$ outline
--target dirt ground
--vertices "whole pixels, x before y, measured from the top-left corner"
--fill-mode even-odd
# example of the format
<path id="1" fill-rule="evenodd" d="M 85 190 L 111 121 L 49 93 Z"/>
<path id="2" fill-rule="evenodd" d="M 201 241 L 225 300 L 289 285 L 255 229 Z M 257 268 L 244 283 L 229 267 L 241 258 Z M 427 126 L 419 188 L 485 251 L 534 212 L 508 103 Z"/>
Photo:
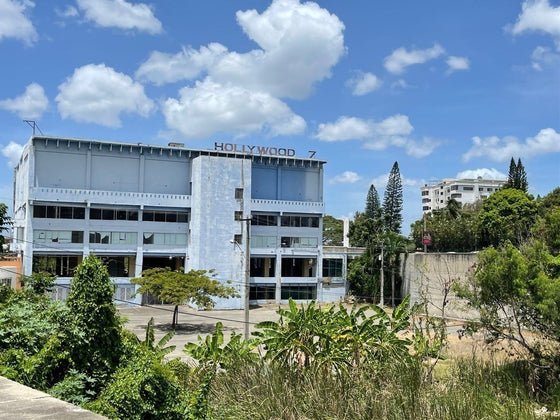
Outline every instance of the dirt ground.
<path id="1" fill-rule="evenodd" d="M 225 339 L 228 340 L 232 332 L 243 335 L 244 329 L 244 310 L 220 310 L 198 311 L 186 306 L 180 306 L 179 324 L 174 336 L 167 345 L 175 345 L 176 349 L 167 357 L 173 358 L 178 357 L 184 360 L 190 360 L 182 351 L 185 344 L 189 342 L 198 343 L 198 336 L 204 337 L 213 331 L 217 322 L 222 322 Z M 125 325 L 141 339 L 145 339 L 146 327 L 151 317 L 154 318 L 155 334 L 156 342 L 170 331 L 173 312 L 173 305 L 153 305 L 155 306 L 129 307 L 123 306 L 118 308 L 120 313 L 127 320 Z M 450 321 L 448 325 L 448 344 L 446 353 L 450 357 L 470 357 L 474 355 L 488 357 L 506 353 L 498 348 L 491 349 L 486 345 L 481 337 L 460 337 L 459 332 L 463 326 L 462 322 Z M 250 325 L 250 331 L 254 331 L 254 325 L 260 322 L 269 320 L 274 321 L 278 320 L 277 310 L 279 306 L 274 304 L 252 308 L 249 313 Z"/>

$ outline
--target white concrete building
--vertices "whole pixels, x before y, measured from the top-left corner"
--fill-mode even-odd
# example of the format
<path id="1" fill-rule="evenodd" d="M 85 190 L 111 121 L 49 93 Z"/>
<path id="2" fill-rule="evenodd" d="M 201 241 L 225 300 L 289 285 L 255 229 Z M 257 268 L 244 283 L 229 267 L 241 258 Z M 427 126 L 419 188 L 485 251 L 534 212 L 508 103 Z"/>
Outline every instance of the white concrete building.
<path id="1" fill-rule="evenodd" d="M 421 188 L 422 202 L 422 209 L 424 214 L 439 209 L 445 208 L 449 199 L 454 199 L 463 205 L 475 203 L 476 201 L 484 199 L 494 192 L 500 189 L 506 182 L 506 180 L 485 180 L 480 177 L 476 179 L 445 179 L 441 182 L 426 184 Z"/>
<path id="2" fill-rule="evenodd" d="M 267 301 L 280 302 L 292 297 L 299 300 L 337 301 L 346 293 L 345 281 L 323 291 L 322 237 L 323 195 L 323 160 L 295 157 L 294 149 L 215 143 L 213 151 L 188 149 L 179 144 L 164 146 L 42 136 L 33 136 L 26 145 L 14 173 L 14 240 L 12 249 L 23 255 L 23 275 L 30 275 L 33 271 L 46 270 L 58 275 L 56 292 L 59 298 L 66 298 L 73 272 L 84 256 L 94 253 L 104 260 L 117 287 L 115 298 L 140 302 L 142 297 L 133 297 L 135 287 L 129 279 L 139 276 L 144 269 L 161 266 L 190 269 L 215 269 L 218 279 L 231 282 L 239 290 L 240 298 L 219 300 L 216 308 L 240 308 L 244 307 L 247 237 L 246 223 L 250 223 L 250 299 L 254 302 Z"/>

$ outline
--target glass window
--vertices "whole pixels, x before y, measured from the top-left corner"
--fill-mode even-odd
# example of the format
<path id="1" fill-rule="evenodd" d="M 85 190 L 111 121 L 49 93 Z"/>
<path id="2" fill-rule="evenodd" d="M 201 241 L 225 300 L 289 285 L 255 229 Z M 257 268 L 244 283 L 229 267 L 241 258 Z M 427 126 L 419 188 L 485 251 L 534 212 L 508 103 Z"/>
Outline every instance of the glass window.
<path id="1" fill-rule="evenodd" d="M 33 207 L 33 217 L 38 218 L 45 218 L 46 216 L 46 206 L 41 206 L 37 205 Z"/>
<path id="2" fill-rule="evenodd" d="M 103 209 L 102 212 L 102 219 L 105 220 L 115 220 L 115 210 L 113 209 Z"/>
<path id="3" fill-rule="evenodd" d="M 116 220 L 127 220 L 127 211 L 125 210 L 116 210 Z"/>
<path id="4" fill-rule="evenodd" d="M 291 285 L 286 285 L 281 287 L 281 299 L 285 300 L 290 298 L 298 300 L 307 300 L 316 299 L 316 286 L 310 285 L 311 286 Z"/>
<path id="5" fill-rule="evenodd" d="M 46 217 L 49 218 L 57 218 L 57 207 L 55 206 L 46 206 Z"/>
<path id="6" fill-rule="evenodd" d="M 265 236 L 253 235 L 250 240 L 251 242 L 251 248 L 276 248 L 277 244 L 277 237 L 275 236 Z"/>
<path id="7" fill-rule="evenodd" d="M 154 212 L 152 211 L 148 211 L 144 210 L 142 216 L 142 220 L 145 221 L 153 221 L 154 219 Z"/>
<path id="8" fill-rule="evenodd" d="M 239 221 L 242 219 L 243 219 L 243 212 L 241 211 L 235 211 L 234 214 L 234 220 Z"/>
<path id="9" fill-rule="evenodd" d="M 76 219 L 85 219 L 85 208 L 81 207 L 74 207 L 73 210 L 73 218 Z"/>
<path id="10" fill-rule="evenodd" d="M 90 208 L 90 219 L 97 220 L 101 220 L 101 209 L 95 208 Z"/>
<path id="11" fill-rule="evenodd" d="M 72 219 L 73 217 L 73 211 L 72 207 L 60 207 L 60 218 L 65 219 Z"/>
<path id="12" fill-rule="evenodd" d="M 177 222 L 177 213 L 173 212 L 167 212 L 165 221 L 168 222 L 173 222 L 173 223 Z"/>
<path id="13" fill-rule="evenodd" d="M 160 212 L 156 211 L 155 213 L 154 211 L 154 221 L 159 222 L 165 222 L 166 218 L 166 213 L 164 212 Z"/>
<path id="14" fill-rule="evenodd" d="M 235 191 L 235 199 L 242 199 L 243 197 L 243 188 L 236 188 Z"/>
<path id="15" fill-rule="evenodd" d="M 188 221 L 188 213 L 184 212 L 178 212 L 177 217 L 177 222 L 180 223 L 187 223 Z"/>
<path id="16" fill-rule="evenodd" d="M 343 259 L 323 259 L 323 277 L 342 277 L 343 275 L 342 268 L 343 270 Z"/>
<path id="17" fill-rule="evenodd" d="M 249 298 L 252 300 L 271 300 L 275 299 L 275 295 L 276 287 L 274 284 L 255 284 L 250 286 L 250 294 Z"/>
<path id="18" fill-rule="evenodd" d="M 251 224 L 257 226 L 277 226 L 277 216 L 273 215 L 254 215 L 256 214 L 252 215 Z"/>
<path id="19" fill-rule="evenodd" d="M 154 233 L 150 233 L 146 232 L 143 235 L 143 244 L 153 244 L 154 242 Z"/>
<path id="20" fill-rule="evenodd" d="M 132 211 L 128 210 L 127 213 L 127 220 L 132 221 L 137 221 L 138 219 L 138 211 Z"/>

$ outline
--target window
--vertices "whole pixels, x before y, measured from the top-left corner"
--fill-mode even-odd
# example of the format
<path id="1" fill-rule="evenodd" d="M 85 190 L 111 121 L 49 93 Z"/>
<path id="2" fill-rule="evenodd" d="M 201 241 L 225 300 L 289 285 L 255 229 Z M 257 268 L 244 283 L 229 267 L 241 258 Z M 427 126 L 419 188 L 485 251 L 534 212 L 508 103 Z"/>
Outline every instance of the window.
<path id="1" fill-rule="evenodd" d="M 314 258 L 291 258 L 287 257 L 282 259 L 281 264 L 281 277 L 315 277 L 316 259 Z"/>
<path id="2" fill-rule="evenodd" d="M 90 210 L 90 220 L 107 220 L 138 221 L 138 210 L 130 210 L 110 208 L 96 208 L 92 207 Z"/>
<path id="3" fill-rule="evenodd" d="M 461 198 L 462 196 L 462 194 L 460 193 L 453 193 L 455 194 L 451 194 L 451 198 L 454 199 Z"/>
<path id="4" fill-rule="evenodd" d="M 431 210 L 431 207 L 429 206 L 423 206 L 423 211 Z"/>
<path id="5" fill-rule="evenodd" d="M 160 211 L 144 210 L 142 213 L 142 221 L 168 222 L 169 223 L 188 223 L 188 212 L 172 211 Z M 139 220 L 137 214 L 135 220 Z"/>
<path id="6" fill-rule="evenodd" d="M 285 300 L 290 298 L 298 300 L 309 300 L 316 299 L 316 286 L 312 285 L 307 286 L 297 285 L 286 285 L 281 287 L 281 299 Z"/>
<path id="7" fill-rule="evenodd" d="M 426 196 L 429 195 L 429 191 L 425 190 L 423 191 L 422 192 L 422 196 Z"/>
<path id="8" fill-rule="evenodd" d="M 275 273 L 276 257 L 251 257 L 250 262 L 250 277 L 275 277 Z"/>
<path id="9" fill-rule="evenodd" d="M 479 192 L 484 191 L 484 188 L 480 187 L 478 189 Z"/>
<path id="10" fill-rule="evenodd" d="M 33 217 L 38 218 L 47 218 L 70 219 L 85 219 L 85 207 L 56 206 L 36 205 L 33 208 Z"/>
<path id="11" fill-rule="evenodd" d="M 73 277 L 76 268 L 81 261 L 83 257 L 75 255 L 67 255 L 45 256 L 36 255 L 33 257 L 32 270 L 34 272 L 45 272 L 62 277 Z"/>
<path id="12" fill-rule="evenodd" d="M 235 191 L 235 199 L 243 199 L 243 188 L 236 188 Z"/>
<path id="13" fill-rule="evenodd" d="M 169 233 L 161 233 L 145 232 L 143 235 L 143 244 L 148 245 L 187 245 L 187 234 Z"/>
<path id="14" fill-rule="evenodd" d="M 286 227 L 306 227 L 319 228 L 319 217 L 315 216 L 281 216 L 281 226 Z"/>
<path id="15" fill-rule="evenodd" d="M 234 214 L 234 220 L 237 221 L 241 221 L 243 218 L 243 212 L 241 211 L 235 211 Z"/>
<path id="16" fill-rule="evenodd" d="M 474 187 L 472 186 L 463 186 L 463 191 L 473 191 L 474 189 Z"/>
<path id="17" fill-rule="evenodd" d="M 108 273 L 112 277 L 132 277 L 134 268 L 134 257 L 128 256 L 106 256 L 98 255 L 98 257 L 103 263 L 107 268 Z"/>
<path id="18" fill-rule="evenodd" d="M 133 245 L 137 244 L 137 232 L 90 232 L 89 237 L 89 242 L 92 244 L 112 244 Z"/>
<path id="19" fill-rule="evenodd" d="M 427 198 L 423 198 L 425 199 L 422 199 L 422 203 L 426 203 L 431 202 L 431 199 Z"/>
<path id="20" fill-rule="evenodd" d="M 251 221 L 251 225 L 258 226 L 277 226 L 277 216 L 275 215 L 257 215 L 253 214 L 252 217 Z"/>
<path id="21" fill-rule="evenodd" d="M 234 237 L 234 243 L 241 244 L 243 243 L 243 239 L 242 234 L 235 234 Z"/>
<path id="22" fill-rule="evenodd" d="M 487 191 L 490 192 L 492 191 L 492 188 L 487 188 Z"/>
<path id="23" fill-rule="evenodd" d="M 273 284 L 255 284 L 250 286 L 250 291 L 249 298 L 252 300 L 275 300 L 275 294 L 276 286 Z"/>
<path id="24" fill-rule="evenodd" d="M 314 237 L 281 237 L 281 247 L 286 248 L 309 248 L 318 246 L 318 238 Z"/>
<path id="25" fill-rule="evenodd" d="M 451 188 L 451 190 L 458 190 L 458 185 L 452 185 Z"/>
<path id="26" fill-rule="evenodd" d="M 342 267 L 343 269 L 343 259 L 323 259 L 323 277 L 343 277 Z"/>
<path id="27" fill-rule="evenodd" d="M 33 241 L 37 243 L 83 243 L 83 231 L 69 231 L 47 230 L 33 230 Z"/>
<path id="28" fill-rule="evenodd" d="M 253 235 L 250 239 L 251 248 L 276 248 L 277 246 L 277 237 L 275 236 L 265 236 Z"/>

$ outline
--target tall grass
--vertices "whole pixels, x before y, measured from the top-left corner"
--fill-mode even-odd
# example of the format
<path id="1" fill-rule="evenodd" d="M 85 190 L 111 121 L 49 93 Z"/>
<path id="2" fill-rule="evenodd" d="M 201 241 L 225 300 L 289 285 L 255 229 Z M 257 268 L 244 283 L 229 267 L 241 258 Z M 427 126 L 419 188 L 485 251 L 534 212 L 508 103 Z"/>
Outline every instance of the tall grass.
<path id="1" fill-rule="evenodd" d="M 387 363 L 367 366 L 343 376 L 313 373 L 309 371 L 286 371 L 264 364 L 243 367 L 218 374 L 213 382 L 208 403 L 213 419 L 337 419 L 341 420 L 384 419 L 534 419 L 537 406 L 530 398 L 523 380 L 505 363 L 485 362 L 474 359 L 457 361 L 445 376 L 437 381 L 429 382 L 422 379 L 423 368 L 415 359 L 397 363 Z"/>

